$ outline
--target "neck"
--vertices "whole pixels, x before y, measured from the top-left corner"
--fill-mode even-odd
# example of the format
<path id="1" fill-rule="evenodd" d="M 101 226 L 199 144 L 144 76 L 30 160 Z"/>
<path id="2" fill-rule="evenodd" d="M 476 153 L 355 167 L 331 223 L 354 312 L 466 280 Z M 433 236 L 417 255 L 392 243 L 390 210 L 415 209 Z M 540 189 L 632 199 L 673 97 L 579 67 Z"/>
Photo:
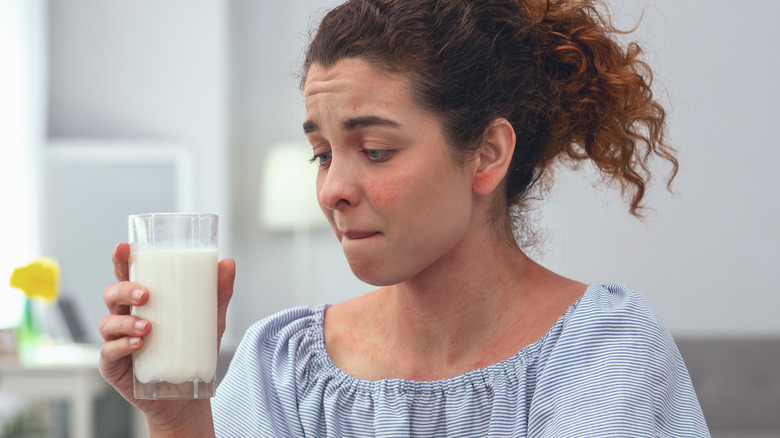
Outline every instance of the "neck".
<path id="1" fill-rule="evenodd" d="M 516 246 L 487 239 L 473 239 L 473 243 L 466 242 L 451 255 L 412 279 L 395 286 L 391 295 L 390 314 L 396 345 L 401 346 L 416 363 L 423 364 L 423 369 L 459 367 L 454 363 L 477 354 L 486 348 L 486 340 L 498 341 L 507 328 L 517 323 L 516 310 L 524 305 L 524 288 L 527 282 L 527 275 L 538 266 L 524 255 Z M 475 367 L 473 363 L 463 365 L 466 369 Z"/>
<path id="2" fill-rule="evenodd" d="M 394 300 L 400 314 L 414 318 L 421 313 L 429 323 L 432 315 L 459 315 L 465 311 L 474 312 L 476 307 L 493 307 L 510 298 L 522 282 L 527 269 L 533 262 L 525 256 L 520 249 L 506 245 L 492 247 L 485 243 L 482 247 L 461 259 L 457 255 L 451 256 L 456 260 L 444 259 L 413 278 L 394 286 Z"/>
<path id="3" fill-rule="evenodd" d="M 384 288 L 329 308 L 325 322 L 326 345 L 334 363 L 355 377 L 371 380 L 394 378 L 427 381 L 443 379 L 481 368 L 507 359 L 548 331 L 560 316 L 585 290 L 585 285 L 554 274 L 529 259 L 516 247 L 490 240 L 484 239 L 466 239 L 450 255 L 413 278 L 400 284 Z"/>

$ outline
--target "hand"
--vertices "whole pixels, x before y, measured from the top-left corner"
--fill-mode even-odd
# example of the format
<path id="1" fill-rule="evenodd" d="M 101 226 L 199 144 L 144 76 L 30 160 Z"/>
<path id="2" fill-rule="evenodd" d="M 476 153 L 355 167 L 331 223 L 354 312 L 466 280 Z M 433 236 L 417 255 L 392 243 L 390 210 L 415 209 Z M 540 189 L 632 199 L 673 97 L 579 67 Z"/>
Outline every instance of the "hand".
<path id="1" fill-rule="evenodd" d="M 129 281 L 128 261 L 131 247 L 126 243 L 120 243 L 113 249 L 112 256 L 114 271 L 117 282 L 106 287 L 103 292 L 103 298 L 110 313 L 100 321 L 100 332 L 104 340 L 100 353 L 99 370 L 104 379 L 110 384 L 126 399 L 141 410 L 146 417 L 150 430 L 157 428 L 173 430 L 179 424 L 187 424 L 191 426 L 199 420 L 210 419 L 210 404 L 208 400 L 159 401 L 151 400 L 136 400 L 133 395 L 133 377 L 131 353 L 143 347 L 144 339 L 151 331 L 152 325 L 149 321 L 130 315 L 131 307 L 144 305 L 148 301 L 149 293 L 147 289 Z M 226 311 L 233 292 L 233 286 L 235 275 L 235 263 L 233 259 L 222 259 L 218 265 L 218 342 L 220 342 L 226 326 Z M 208 417 L 204 417 L 207 409 Z"/>

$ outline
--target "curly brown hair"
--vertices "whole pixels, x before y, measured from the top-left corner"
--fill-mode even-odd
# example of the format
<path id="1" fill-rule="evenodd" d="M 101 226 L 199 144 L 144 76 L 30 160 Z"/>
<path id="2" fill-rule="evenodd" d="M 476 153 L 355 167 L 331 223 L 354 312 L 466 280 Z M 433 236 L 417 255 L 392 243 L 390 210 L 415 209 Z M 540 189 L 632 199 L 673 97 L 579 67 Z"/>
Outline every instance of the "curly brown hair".
<path id="1" fill-rule="evenodd" d="M 595 0 L 350 0 L 327 13 L 309 45 L 303 65 L 304 76 L 313 63 L 326 68 L 345 58 L 359 58 L 378 68 L 404 74 L 409 79 L 413 100 L 439 117 L 445 137 L 462 161 L 468 159 L 491 124 L 500 117 L 510 121 L 518 138 L 506 181 L 503 210 L 525 206 L 531 188 L 548 178 L 554 163 L 564 161 L 573 166 L 591 160 L 608 181 L 616 182 L 629 200 L 630 212 L 639 217 L 647 185 L 651 177 L 649 164 L 656 156 L 671 163 L 668 187 L 679 169 L 674 149 L 665 142 L 665 110 L 654 98 L 651 88 L 653 73 L 640 56 L 642 52 L 636 43 L 620 44 L 621 31 L 611 24 L 607 6 Z"/>

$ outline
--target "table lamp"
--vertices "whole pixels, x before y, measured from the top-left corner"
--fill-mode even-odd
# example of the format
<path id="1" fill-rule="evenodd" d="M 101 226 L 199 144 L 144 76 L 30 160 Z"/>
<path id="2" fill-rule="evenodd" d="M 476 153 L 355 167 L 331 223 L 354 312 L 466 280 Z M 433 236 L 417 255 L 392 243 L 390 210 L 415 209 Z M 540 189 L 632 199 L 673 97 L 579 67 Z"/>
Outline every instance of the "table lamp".
<path id="1" fill-rule="evenodd" d="M 293 281 L 293 301 L 295 305 L 310 304 L 315 303 L 307 303 L 309 290 L 306 273 L 309 267 L 311 244 L 311 230 L 328 227 L 328 223 L 316 200 L 316 182 L 317 166 L 310 163 L 312 155 L 311 148 L 306 142 L 282 142 L 271 146 L 268 150 L 261 169 L 259 213 L 259 222 L 266 230 L 277 233 L 291 233 L 293 237 L 294 266 Z"/>

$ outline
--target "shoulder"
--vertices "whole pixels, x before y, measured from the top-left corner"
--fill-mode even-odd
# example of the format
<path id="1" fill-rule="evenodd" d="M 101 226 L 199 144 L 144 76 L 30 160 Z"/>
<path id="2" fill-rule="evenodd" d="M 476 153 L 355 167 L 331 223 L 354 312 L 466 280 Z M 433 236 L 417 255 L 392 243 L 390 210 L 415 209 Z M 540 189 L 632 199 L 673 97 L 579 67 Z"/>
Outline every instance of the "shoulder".
<path id="1" fill-rule="evenodd" d="M 653 368 L 653 372 L 664 372 L 663 368 L 667 367 L 671 361 L 682 361 L 671 335 L 662 319 L 650 301 L 638 293 L 620 284 L 604 284 L 602 285 L 590 285 L 585 293 L 563 317 L 558 331 L 553 334 L 555 338 L 547 346 L 549 359 L 559 359 L 566 357 L 566 363 L 580 367 L 597 364 L 602 366 L 633 367 L 643 366 Z"/>
<path id="2" fill-rule="evenodd" d="M 297 307 L 284 310 L 269 316 L 254 323 L 246 332 L 242 340 L 242 344 L 273 341 L 288 338 L 308 329 L 316 328 L 317 324 L 321 324 L 326 305 L 317 306 Z"/>
<path id="3" fill-rule="evenodd" d="M 650 301 L 638 293 L 620 284 L 611 283 L 607 284 L 590 285 L 584 294 L 573 307 L 564 322 L 563 332 L 575 340 L 587 337 L 589 341 L 600 340 L 618 340 L 627 336 L 639 336 L 671 338 L 662 318 Z M 590 338 L 598 334 L 598 339 Z"/>
<path id="4" fill-rule="evenodd" d="M 701 436 L 687 433 L 693 430 L 707 430 L 685 365 L 673 339 L 657 311 L 645 297 L 619 284 L 591 285 L 567 313 L 542 347 L 537 388 L 532 416 L 539 427 L 549 433 L 553 431 L 568 436 L 619 435 L 629 430 L 666 430 L 672 436 Z"/>
<path id="5" fill-rule="evenodd" d="M 272 370 L 279 372 L 293 372 L 287 368 L 292 365 L 308 362 L 313 354 L 322 348 L 322 328 L 323 316 L 326 305 L 311 307 L 298 307 L 285 310 L 267 317 L 255 323 L 246 331 L 231 363 L 230 368 L 254 368 L 261 365 L 265 371 Z"/>
<path id="6" fill-rule="evenodd" d="M 325 350 L 322 340 L 322 317 L 326 305 L 312 307 L 297 307 L 277 313 L 259 321 L 248 329 L 237 349 L 224 378 L 218 387 L 216 397 L 211 401 L 217 430 L 225 435 L 234 436 L 295 436 L 299 421 L 295 407 L 308 381 L 322 359 L 320 352 Z"/>

